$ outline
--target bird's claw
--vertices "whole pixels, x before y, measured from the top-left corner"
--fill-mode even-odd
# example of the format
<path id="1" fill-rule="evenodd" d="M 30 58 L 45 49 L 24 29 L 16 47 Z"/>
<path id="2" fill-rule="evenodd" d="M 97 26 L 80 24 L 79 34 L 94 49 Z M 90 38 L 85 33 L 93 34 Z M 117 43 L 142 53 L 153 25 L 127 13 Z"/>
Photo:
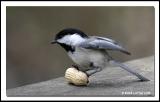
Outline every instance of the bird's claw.
<path id="1" fill-rule="evenodd" d="M 72 67 L 76 68 L 78 71 L 79 69 L 78 65 L 72 65 Z"/>

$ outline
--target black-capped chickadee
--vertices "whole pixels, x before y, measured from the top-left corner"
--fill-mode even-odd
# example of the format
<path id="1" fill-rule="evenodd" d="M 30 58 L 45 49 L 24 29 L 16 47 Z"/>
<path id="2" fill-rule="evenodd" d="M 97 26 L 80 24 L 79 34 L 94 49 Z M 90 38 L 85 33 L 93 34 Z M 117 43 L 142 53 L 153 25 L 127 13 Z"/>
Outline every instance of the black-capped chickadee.
<path id="1" fill-rule="evenodd" d="M 142 81 L 148 81 L 148 79 L 137 73 L 128 68 L 129 67 L 115 60 L 108 54 L 107 50 L 112 50 L 119 51 L 128 55 L 130 55 L 130 52 L 129 52 L 117 42 L 111 39 L 103 37 L 95 36 L 88 36 L 83 32 L 77 29 L 69 28 L 67 29 L 65 29 L 59 32 L 51 43 L 54 44 L 58 44 L 64 48 L 67 52 L 69 56 L 76 64 L 77 65 L 73 67 L 75 67 L 79 70 L 84 72 L 89 76 L 93 74 L 102 70 L 107 64 L 107 62 L 111 64 L 119 66 L 132 74 L 136 76 Z"/>

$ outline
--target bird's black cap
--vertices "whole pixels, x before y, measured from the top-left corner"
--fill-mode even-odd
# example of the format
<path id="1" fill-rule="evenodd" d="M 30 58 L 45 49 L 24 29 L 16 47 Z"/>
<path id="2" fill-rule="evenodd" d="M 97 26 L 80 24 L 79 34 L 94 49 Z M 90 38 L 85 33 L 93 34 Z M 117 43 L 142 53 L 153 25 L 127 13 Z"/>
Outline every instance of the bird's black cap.
<path id="1" fill-rule="evenodd" d="M 68 29 L 63 29 L 63 30 L 56 34 L 55 41 L 59 39 L 60 39 L 66 35 L 71 35 L 76 33 L 82 37 L 85 37 L 83 38 L 88 37 L 85 33 L 80 30 L 72 28 L 66 28 Z"/>

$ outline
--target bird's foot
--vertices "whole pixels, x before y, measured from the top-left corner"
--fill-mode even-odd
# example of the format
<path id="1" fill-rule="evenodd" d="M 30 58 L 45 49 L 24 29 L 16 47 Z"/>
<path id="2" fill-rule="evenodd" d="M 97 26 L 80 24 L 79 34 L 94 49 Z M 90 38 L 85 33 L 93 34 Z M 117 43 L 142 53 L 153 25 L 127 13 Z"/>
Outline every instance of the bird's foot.
<path id="1" fill-rule="evenodd" d="M 85 72 L 88 77 L 96 73 L 97 72 L 99 72 L 103 69 L 99 67 L 95 67 L 95 68 L 88 70 Z"/>
<path id="2" fill-rule="evenodd" d="M 74 65 L 76 64 L 72 65 L 72 67 L 76 68 L 78 71 L 79 69 L 78 65 Z"/>

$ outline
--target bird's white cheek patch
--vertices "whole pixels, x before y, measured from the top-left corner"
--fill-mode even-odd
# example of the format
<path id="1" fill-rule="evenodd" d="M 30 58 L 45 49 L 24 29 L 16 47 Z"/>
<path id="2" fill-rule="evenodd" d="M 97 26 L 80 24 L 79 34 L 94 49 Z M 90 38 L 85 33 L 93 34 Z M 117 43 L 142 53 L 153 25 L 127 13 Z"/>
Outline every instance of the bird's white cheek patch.
<path id="1" fill-rule="evenodd" d="M 67 35 L 62 38 L 58 40 L 58 42 L 63 43 L 70 45 L 71 45 L 71 43 L 70 36 L 72 35 Z"/>
<path id="2" fill-rule="evenodd" d="M 62 38 L 58 40 L 58 42 L 63 43 L 70 45 L 76 45 L 86 40 L 83 40 L 85 39 L 80 36 L 76 34 L 72 34 L 74 35 L 67 35 Z"/>
<path id="3" fill-rule="evenodd" d="M 81 37 L 81 36 L 77 34 L 73 34 L 70 38 L 71 42 L 72 40 L 72 45 L 76 45 L 85 41 L 85 39 Z"/>

